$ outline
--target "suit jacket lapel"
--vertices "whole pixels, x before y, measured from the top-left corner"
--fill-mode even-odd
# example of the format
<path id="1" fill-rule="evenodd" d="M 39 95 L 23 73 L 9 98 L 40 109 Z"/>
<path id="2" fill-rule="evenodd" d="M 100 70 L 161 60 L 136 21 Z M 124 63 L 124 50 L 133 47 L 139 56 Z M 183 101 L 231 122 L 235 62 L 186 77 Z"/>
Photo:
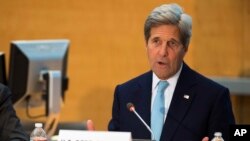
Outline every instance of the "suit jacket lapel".
<path id="1" fill-rule="evenodd" d="M 151 99 L 152 93 L 151 95 L 152 87 L 152 71 L 150 71 L 143 76 L 140 80 L 139 79 L 138 85 L 139 83 L 137 91 L 135 95 L 136 95 L 134 100 L 135 100 L 134 104 L 135 104 L 137 112 L 138 112 L 145 122 L 149 125 L 150 125 L 150 121 L 151 107 Z M 148 134 L 149 138 L 151 135 L 151 133 L 149 132 L 145 133 Z"/>
<path id="2" fill-rule="evenodd" d="M 166 140 L 170 141 L 176 130 L 178 126 L 182 126 L 181 123 L 183 119 L 188 111 L 190 105 L 192 101 L 194 94 L 193 92 L 192 94 L 191 87 L 196 83 L 195 78 L 195 76 L 191 69 L 184 63 L 183 66 L 182 71 L 179 77 L 174 93 L 165 122 L 162 133 L 161 138 L 161 140 L 167 141 Z"/>

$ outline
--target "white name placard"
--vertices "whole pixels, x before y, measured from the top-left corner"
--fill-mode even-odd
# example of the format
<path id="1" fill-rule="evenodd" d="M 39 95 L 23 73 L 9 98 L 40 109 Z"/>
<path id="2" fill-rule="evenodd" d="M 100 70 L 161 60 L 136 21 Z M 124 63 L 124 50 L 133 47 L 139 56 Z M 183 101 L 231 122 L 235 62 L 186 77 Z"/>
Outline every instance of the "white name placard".
<path id="1" fill-rule="evenodd" d="M 59 133 L 58 141 L 132 141 L 131 133 L 129 132 L 120 132 L 102 131 L 92 131 L 74 130 L 60 130 Z"/>

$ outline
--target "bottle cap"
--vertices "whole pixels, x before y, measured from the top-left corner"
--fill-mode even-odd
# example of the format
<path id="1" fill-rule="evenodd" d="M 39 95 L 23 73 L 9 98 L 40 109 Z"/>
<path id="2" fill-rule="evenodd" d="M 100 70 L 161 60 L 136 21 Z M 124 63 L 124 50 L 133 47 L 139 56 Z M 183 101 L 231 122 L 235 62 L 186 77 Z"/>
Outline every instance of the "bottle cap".
<path id="1" fill-rule="evenodd" d="M 42 123 L 35 123 L 35 127 L 40 128 L 42 128 L 43 127 Z"/>
<path id="2" fill-rule="evenodd" d="M 214 136 L 222 136 L 222 133 L 220 132 L 216 132 L 215 131 Z"/>

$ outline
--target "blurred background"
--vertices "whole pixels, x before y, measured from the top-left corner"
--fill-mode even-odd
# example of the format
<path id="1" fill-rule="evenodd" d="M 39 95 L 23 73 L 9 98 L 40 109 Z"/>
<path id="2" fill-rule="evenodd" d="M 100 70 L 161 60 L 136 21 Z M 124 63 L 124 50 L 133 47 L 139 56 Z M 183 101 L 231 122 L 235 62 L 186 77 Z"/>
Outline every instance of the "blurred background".
<path id="1" fill-rule="evenodd" d="M 0 50 L 6 54 L 7 71 L 9 65 L 10 43 L 13 40 L 61 39 L 69 39 L 71 42 L 69 50 L 68 63 L 68 67 L 69 87 L 66 93 L 64 105 L 61 114 L 61 121 L 84 121 L 91 118 L 94 122 L 97 130 L 107 130 L 107 125 L 111 115 L 113 96 L 115 86 L 149 70 L 146 54 L 143 31 L 144 21 L 153 8 L 164 3 L 174 2 L 180 4 L 188 14 L 192 16 L 193 20 L 193 34 L 187 56 L 185 58 L 186 63 L 194 69 L 206 76 L 239 77 L 246 77 L 250 76 L 250 45 L 248 42 L 250 38 L 250 0 L 244 0 L 150 0 L 43 0 L 0 0 Z M 247 96 L 236 95 L 232 94 L 232 98 L 233 108 L 237 123 L 250 123 L 250 98 Z M 27 118 L 23 108 L 17 108 L 17 113 L 22 120 Z"/>

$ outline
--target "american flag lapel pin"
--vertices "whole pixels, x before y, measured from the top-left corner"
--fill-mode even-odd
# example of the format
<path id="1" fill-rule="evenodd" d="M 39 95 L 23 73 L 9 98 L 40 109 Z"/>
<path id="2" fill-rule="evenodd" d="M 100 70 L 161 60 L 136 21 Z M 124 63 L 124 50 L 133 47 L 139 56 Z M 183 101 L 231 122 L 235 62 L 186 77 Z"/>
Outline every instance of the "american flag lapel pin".
<path id="1" fill-rule="evenodd" d="M 185 94 L 184 97 L 185 99 L 189 99 L 189 95 Z"/>

